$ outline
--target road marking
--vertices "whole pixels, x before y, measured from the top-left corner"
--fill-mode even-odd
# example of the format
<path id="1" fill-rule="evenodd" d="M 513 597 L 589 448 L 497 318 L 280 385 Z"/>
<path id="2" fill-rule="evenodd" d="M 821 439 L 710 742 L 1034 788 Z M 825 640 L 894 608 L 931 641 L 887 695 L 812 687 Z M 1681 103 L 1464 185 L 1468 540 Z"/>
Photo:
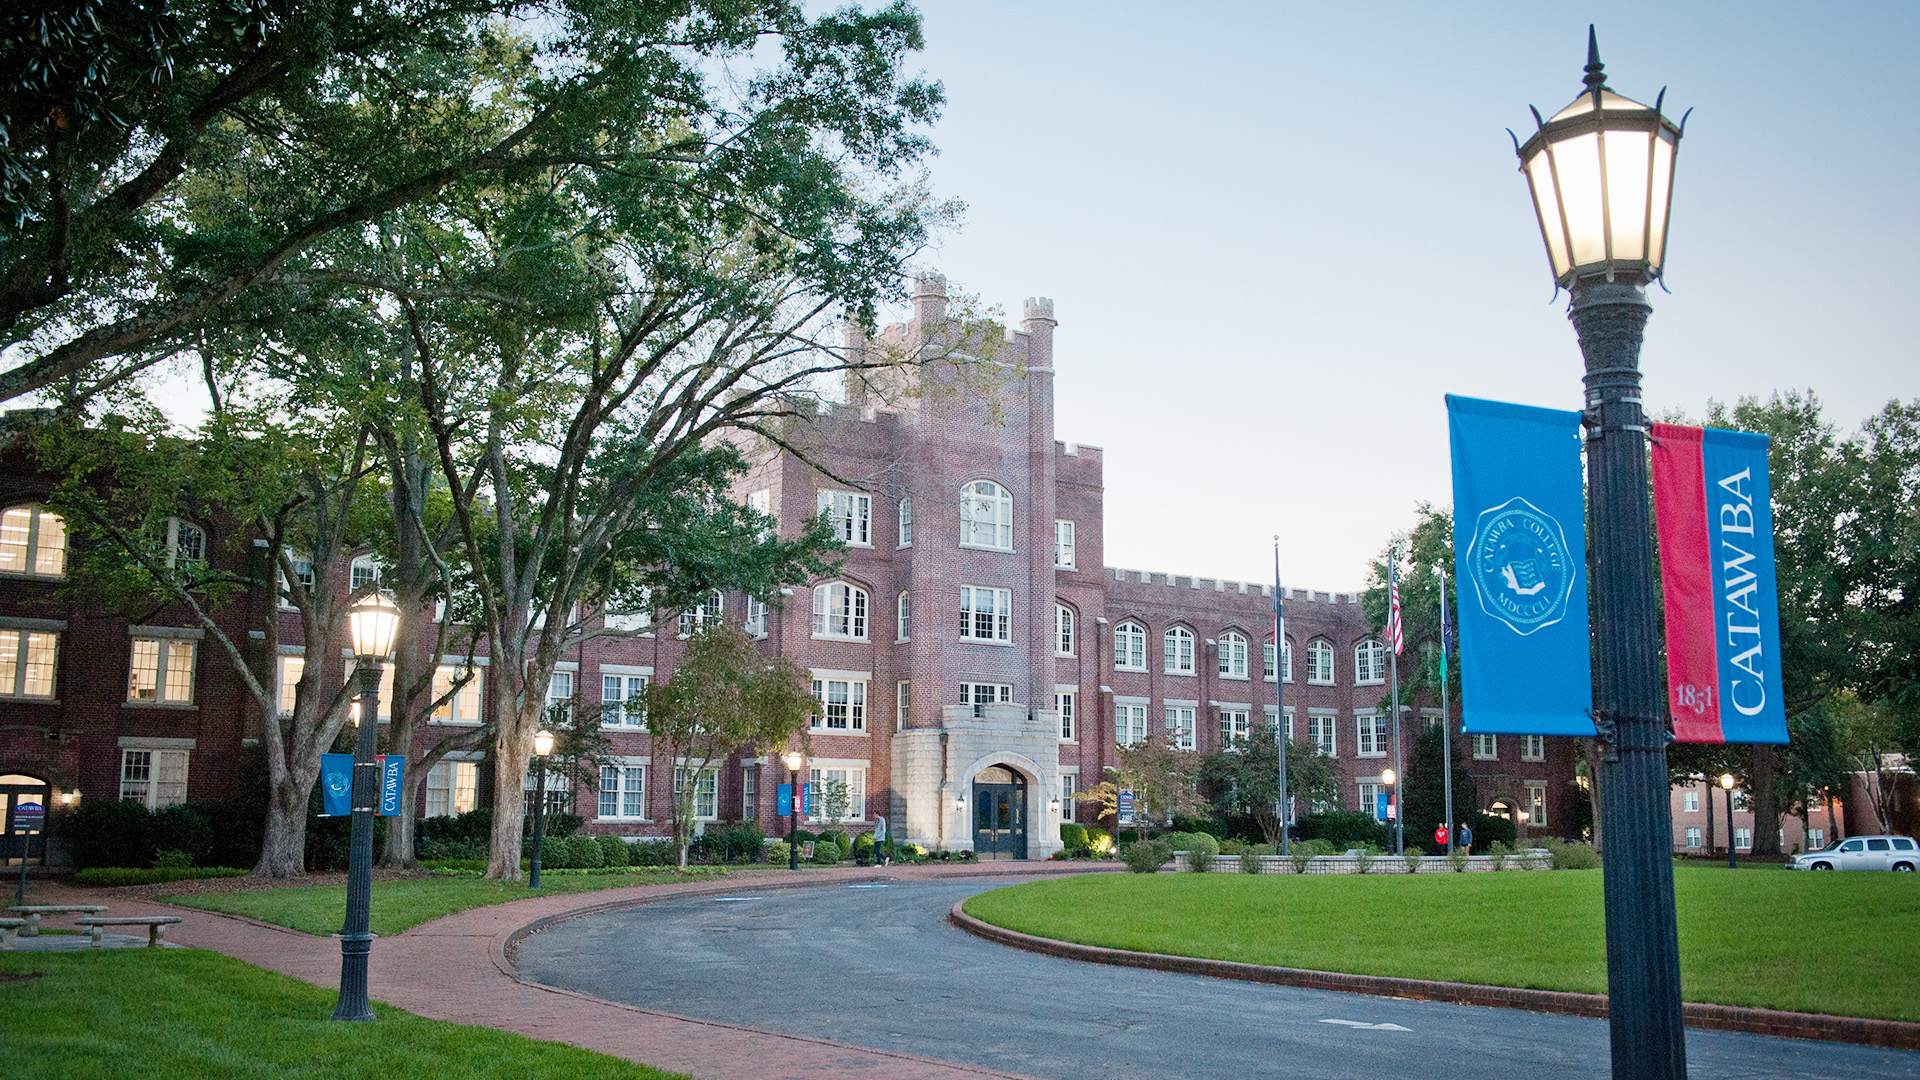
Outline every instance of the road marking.
<path id="1" fill-rule="evenodd" d="M 1333 1018 L 1320 1020 L 1320 1022 L 1345 1026 L 1358 1029 L 1394 1031 L 1410 1032 L 1411 1029 L 1392 1023 L 1372 1023 Z"/>
<path id="2" fill-rule="evenodd" d="M 763 896 L 728 896 L 712 898 L 712 902 L 739 902 L 764 900 Z"/>
<path id="3" fill-rule="evenodd" d="M 863 883 L 861 884 L 852 884 L 845 887 L 852 889 L 865 889 L 886 888 L 891 887 L 887 884 L 883 883 Z"/>

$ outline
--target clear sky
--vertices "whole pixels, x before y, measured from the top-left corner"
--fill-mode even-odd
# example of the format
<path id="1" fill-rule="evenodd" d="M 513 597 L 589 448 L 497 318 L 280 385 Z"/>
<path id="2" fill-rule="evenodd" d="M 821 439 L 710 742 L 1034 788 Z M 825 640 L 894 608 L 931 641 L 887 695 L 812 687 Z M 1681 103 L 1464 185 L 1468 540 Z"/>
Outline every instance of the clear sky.
<path id="1" fill-rule="evenodd" d="M 931 176 L 939 191 L 969 203 L 964 225 L 922 260 L 1017 320 L 1023 296 L 1056 298 L 1057 437 L 1105 447 L 1107 564 L 1260 581 L 1271 576 L 1275 532 L 1288 585 L 1344 590 L 1362 586 L 1368 562 L 1422 501 L 1451 502 L 1443 396 L 1450 392 L 1563 408 L 1580 407 L 1580 362 L 1505 128 L 1527 135 L 1530 103 L 1550 115 L 1580 91 L 1588 22 L 1595 20 L 1611 87 L 1648 103 L 1664 84 L 1671 115 L 1694 109 L 1677 161 L 1667 295 L 1656 288 L 1643 361 L 1648 409 L 1702 412 L 1707 401 L 1810 386 L 1845 431 L 1893 397 L 1920 398 L 1920 364 L 1908 278 L 1920 243 L 1913 56 L 1920 50 L 1920 4 L 1655 3 L 1563 4 L 1086 4 L 921 0 L 929 46 L 920 63 L 949 93 Z"/>

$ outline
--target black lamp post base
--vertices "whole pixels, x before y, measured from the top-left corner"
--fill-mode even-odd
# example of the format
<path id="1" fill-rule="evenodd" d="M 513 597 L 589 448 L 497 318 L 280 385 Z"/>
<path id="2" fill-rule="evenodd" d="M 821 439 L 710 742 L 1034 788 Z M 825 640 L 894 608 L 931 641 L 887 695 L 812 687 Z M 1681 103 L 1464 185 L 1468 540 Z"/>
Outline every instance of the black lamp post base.
<path id="1" fill-rule="evenodd" d="M 340 994 L 336 1009 L 329 1019 L 333 1021 L 347 1021 L 370 1022 L 375 1020 L 367 994 L 367 974 L 372 934 L 359 935 L 343 935 L 341 940 L 342 970 Z"/>

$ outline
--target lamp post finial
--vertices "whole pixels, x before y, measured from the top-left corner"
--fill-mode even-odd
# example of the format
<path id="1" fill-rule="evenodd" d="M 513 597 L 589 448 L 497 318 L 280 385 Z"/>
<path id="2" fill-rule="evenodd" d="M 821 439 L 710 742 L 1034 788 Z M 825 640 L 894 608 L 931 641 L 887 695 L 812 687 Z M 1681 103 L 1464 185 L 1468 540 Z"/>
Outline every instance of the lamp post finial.
<path id="1" fill-rule="evenodd" d="M 1597 47 L 1597 38 L 1594 25 L 1590 23 L 1589 34 L 1588 57 L 1585 71 L 1584 84 L 1592 91 L 1597 92 L 1605 87 L 1604 65 L 1600 60 Z"/>

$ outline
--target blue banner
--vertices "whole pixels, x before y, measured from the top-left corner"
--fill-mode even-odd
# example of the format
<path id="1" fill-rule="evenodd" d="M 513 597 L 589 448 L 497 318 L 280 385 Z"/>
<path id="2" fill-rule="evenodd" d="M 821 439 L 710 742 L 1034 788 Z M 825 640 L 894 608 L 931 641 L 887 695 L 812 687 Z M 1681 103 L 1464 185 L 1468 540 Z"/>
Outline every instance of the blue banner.
<path id="1" fill-rule="evenodd" d="M 1579 413 L 1447 395 L 1454 494 L 1454 550 L 1464 733 L 1593 735 L 1589 625 Z"/>
<path id="2" fill-rule="evenodd" d="M 1714 623 L 1721 632 L 1717 650 L 1720 697 L 1719 718 L 1725 743 L 1788 743 L 1784 706 L 1767 436 L 1708 428 L 1701 443 L 1714 574 Z"/>
<path id="3" fill-rule="evenodd" d="M 780 783 L 777 788 L 776 809 L 776 816 L 789 816 L 792 812 L 792 785 L 788 783 Z"/>
<path id="4" fill-rule="evenodd" d="M 322 754 L 320 781 L 323 801 L 322 816 L 343 816 L 350 815 L 353 766 L 353 754 Z"/>
<path id="5" fill-rule="evenodd" d="M 802 784 L 802 815 L 812 816 L 815 812 L 815 792 L 813 783 Z"/>
<path id="6" fill-rule="evenodd" d="M 405 760 L 403 755 L 387 754 L 379 756 L 381 782 L 379 807 L 377 812 L 379 816 L 398 816 L 400 812 L 403 773 Z"/>

